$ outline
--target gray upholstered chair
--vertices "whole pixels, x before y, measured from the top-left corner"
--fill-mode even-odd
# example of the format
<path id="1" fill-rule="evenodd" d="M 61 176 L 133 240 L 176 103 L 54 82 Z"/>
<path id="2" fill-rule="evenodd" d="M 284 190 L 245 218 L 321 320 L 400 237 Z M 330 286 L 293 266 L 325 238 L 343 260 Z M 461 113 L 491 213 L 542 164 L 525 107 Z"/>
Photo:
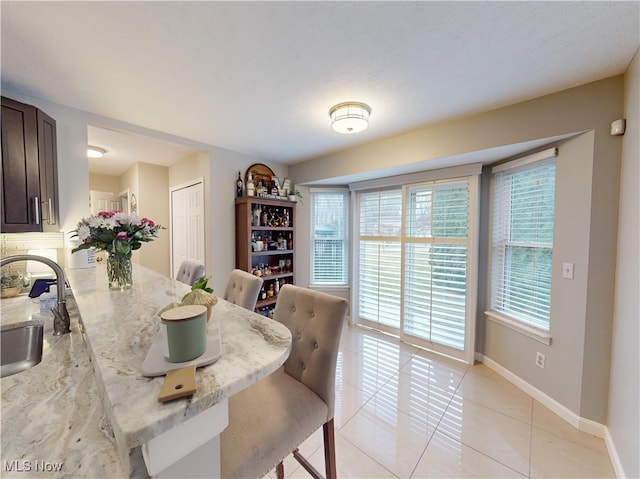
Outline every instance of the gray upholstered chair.
<path id="1" fill-rule="evenodd" d="M 255 309 L 258 296 L 263 283 L 263 279 L 247 272 L 235 268 L 230 275 L 223 298 L 232 303 L 253 311 Z"/>
<path id="2" fill-rule="evenodd" d="M 190 261 L 184 261 L 180 266 L 177 274 L 175 279 L 191 286 L 194 284 L 195 280 L 201 277 L 205 276 L 205 266 L 199 263 Z"/>
<path id="3" fill-rule="evenodd" d="M 291 453 L 315 478 L 323 476 L 300 454 L 297 447 L 323 425 L 325 456 L 326 479 L 336 479 L 336 469 L 334 428 L 335 376 L 340 337 L 347 308 L 347 300 L 291 285 L 284 285 L 280 291 L 275 308 L 274 319 L 286 325 L 292 333 L 292 348 L 289 358 L 279 370 L 229 398 L 229 424 L 221 436 L 221 470 L 223 478 L 254 478 L 264 476 L 275 467 L 278 479 L 284 477 L 283 460 Z"/>

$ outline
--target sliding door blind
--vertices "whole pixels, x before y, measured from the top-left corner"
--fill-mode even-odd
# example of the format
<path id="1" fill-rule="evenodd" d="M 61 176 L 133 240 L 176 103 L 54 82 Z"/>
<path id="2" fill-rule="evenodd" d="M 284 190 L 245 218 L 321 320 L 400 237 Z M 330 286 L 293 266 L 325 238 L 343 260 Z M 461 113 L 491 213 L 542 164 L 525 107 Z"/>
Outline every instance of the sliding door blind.
<path id="1" fill-rule="evenodd" d="M 348 283 L 347 231 L 348 217 L 349 192 L 312 192 L 311 197 L 311 219 L 313 227 L 312 231 L 311 276 L 313 284 L 336 285 L 344 285 Z"/>
<path id="2" fill-rule="evenodd" d="M 451 182 L 423 184 L 407 187 L 405 209 L 404 302 L 404 332 L 424 340 L 460 350 L 464 350 L 465 338 L 467 276 L 467 238 L 469 199 L 468 181 L 449 181 Z"/>
<path id="3" fill-rule="evenodd" d="M 402 194 L 401 189 L 360 193 L 359 205 L 359 318 L 392 328 L 400 328 L 401 271 L 401 248 Z"/>
<path id="4" fill-rule="evenodd" d="M 555 182 L 555 156 L 549 160 L 542 161 L 511 169 L 507 167 L 494 173 L 492 261 L 491 309 L 523 323 L 545 331 L 549 331 L 550 319 L 551 291 Z"/>

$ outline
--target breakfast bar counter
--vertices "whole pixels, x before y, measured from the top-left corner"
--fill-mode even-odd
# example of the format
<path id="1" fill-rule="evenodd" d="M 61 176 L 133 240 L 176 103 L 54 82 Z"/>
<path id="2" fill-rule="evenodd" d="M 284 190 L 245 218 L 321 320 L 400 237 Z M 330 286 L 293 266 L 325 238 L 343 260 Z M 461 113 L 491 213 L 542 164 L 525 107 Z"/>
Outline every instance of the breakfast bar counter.
<path id="1" fill-rule="evenodd" d="M 222 343 L 222 356 L 214 363 L 196 370 L 197 392 L 192 396 L 160 404 L 157 399 L 164 376 L 153 378 L 142 376 L 141 367 L 154 337 L 160 329 L 159 310 L 171 302 L 177 302 L 191 289 L 187 285 L 177 282 L 146 268 L 134 265 L 132 289 L 122 291 L 108 290 L 106 267 L 68 270 L 67 275 L 80 315 L 80 325 L 73 325 L 69 341 L 76 341 L 81 330 L 92 365 L 97 389 L 108 425 L 114 437 L 119 464 L 125 476 L 161 475 L 167 465 L 195 451 L 202 443 L 207 442 L 209 449 L 200 455 L 208 456 L 216 447 L 216 436 L 226 425 L 226 403 L 229 397 L 279 368 L 287 358 L 291 347 L 291 334 L 284 325 L 219 299 L 212 312 L 212 321 L 219 321 Z M 68 364 L 50 365 L 44 357 L 42 363 L 31 369 L 73 367 Z M 4 389 L 6 379 L 31 373 L 27 371 L 1 380 Z M 184 469 L 176 469 L 172 473 L 184 474 Z M 84 443 L 88 455 L 92 446 Z M 2 436 L 6 433 L 3 417 Z M 218 431 L 211 440 L 212 432 L 216 427 Z M 73 397 L 69 401 L 81 401 L 81 398 Z"/>

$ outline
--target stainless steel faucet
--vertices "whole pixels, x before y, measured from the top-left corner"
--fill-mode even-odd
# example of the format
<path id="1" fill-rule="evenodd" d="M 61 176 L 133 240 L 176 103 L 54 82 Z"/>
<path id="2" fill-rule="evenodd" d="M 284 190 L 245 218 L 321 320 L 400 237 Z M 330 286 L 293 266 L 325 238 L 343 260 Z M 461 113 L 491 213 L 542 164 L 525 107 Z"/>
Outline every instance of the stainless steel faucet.
<path id="1" fill-rule="evenodd" d="M 70 333 L 70 317 L 66 305 L 66 285 L 64 273 L 61 267 L 55 262 L 48 258 L 36 255 L 30 255 L 16 255 L 7 257 L 0 259 L 0 267 L 13 262 L 22 261 L 33 261 L 40 262 L 47 265 L 52 268 L 56 275 L 57 291 L 57 307 L 50 309 L 54 315 L 54 330 L 53 335 L 58 336 L 64 334 Z"/>

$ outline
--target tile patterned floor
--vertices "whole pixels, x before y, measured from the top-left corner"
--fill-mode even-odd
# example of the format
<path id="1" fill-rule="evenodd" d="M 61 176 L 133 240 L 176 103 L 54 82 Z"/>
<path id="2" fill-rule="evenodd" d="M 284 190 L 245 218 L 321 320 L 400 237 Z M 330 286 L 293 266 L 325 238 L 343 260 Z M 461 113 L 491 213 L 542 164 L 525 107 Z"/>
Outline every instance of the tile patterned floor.
<path id="1" fill-rule="evenodd" d="M 385 335 L 362 328 L 345 326 L 337 367 L 335 424 L 338 477 L 343 478 L 615 478 L 603 440 L 577 430 L 532 398 L 488 368 L 482 365 L 467 367 L 402 343 Z M 321 429 L 304 442 L 300 450 L 319 471 L 324 470 Z M 285 477 L 308 478 L 308 473 L 290 456 L 285 461 Z M 274 470 L 268 477 L 276 478 Z"/>

